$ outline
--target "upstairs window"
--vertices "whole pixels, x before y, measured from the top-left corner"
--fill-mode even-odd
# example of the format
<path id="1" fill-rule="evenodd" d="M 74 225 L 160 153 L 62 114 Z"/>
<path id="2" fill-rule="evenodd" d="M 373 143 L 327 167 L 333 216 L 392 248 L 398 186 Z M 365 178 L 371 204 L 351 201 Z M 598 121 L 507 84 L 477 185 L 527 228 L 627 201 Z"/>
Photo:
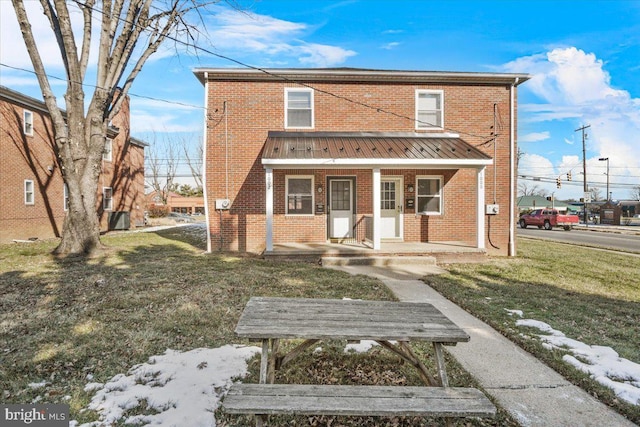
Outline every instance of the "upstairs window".
<path id="1" fill-rule="evenodd" d="M 417 199 L 417 213 L 425 215 L 438 215 L 442 214 L 442 177 L 438 176 L 434 177 L 428 176 L 417 177 L 417 191 L 416 195 Z"/>
<path id="2" fill-rule="evenodd" d="M 32 180 L 25 180 L 24 183 L 24 201 L 25 205 L 34 205 L 35 203 L 35 192 L 34 181 Z"/>
<path id="3" fill-rule="evenodd" d="M 23 117 L 23 131 L 25 135 L 29 136 L 33 136 L 33 114 L 32 112 L 28 110 L 24 110 Z"/>
<path id="4" fill-rule="evenodd" d="M 287 205 L 287 209 L 286 213 L 290 215 L 313 215 L 313 176 L 292 176 L 287 178 L 286 183 Z"/>
<path id="5" fill-rule="evenodd" d="M 111 187 L 103 187 L 103 210 L 107 211 L 111 211 L 113 208 L 113 192 Z"/>
<path id="6" fill-rule="evenodd" d="M 285 88 L 285 128 L 303 128 L 310 129 L 314 127 L 314 113 L 313 109 L 314 101 L 313 89 L 303 89 Z"/>
<path id="7" fill-rule="evenodd" d="M 439 90 L 416 90 L 416 129 L 444 129 L 443 116 L 443 91 Z"/>
<path id="8" fill-rule="evenodd" d="M 113 140 L 110 138 L 106 138 L 105 143 L 102 159 L 105 161 L 111 162 L 112 160 L 112 152 Z"/>

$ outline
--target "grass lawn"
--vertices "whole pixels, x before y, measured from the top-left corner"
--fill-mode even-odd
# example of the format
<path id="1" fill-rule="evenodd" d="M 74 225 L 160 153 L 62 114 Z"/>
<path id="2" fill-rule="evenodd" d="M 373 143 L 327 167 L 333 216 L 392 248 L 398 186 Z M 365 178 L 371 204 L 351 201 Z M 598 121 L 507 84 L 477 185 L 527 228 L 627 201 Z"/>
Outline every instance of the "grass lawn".
<path id="1" fill-rule="evenodd" d="M 516 326 L 514 317 L 508 315 L 507 310 L 522 310 L 525 318 L 542 321 L 569 337 L 587 344 L 611 347 L 623 358 L 640 364 L 640 257 L 527 239 L 518 239 L 518 257 L 494 259 L 486 264 L 462 264 L 449 266 L 447 274 L 429 277 L 426 282 L 448 298 L 483 320 L 546 363 L 574 383 L 580 386 L 636 423 L 640 425 L 640 408 L 619 399 L 611 392 L 564 362 L 561 357 L 567 352 L 546 350 L 539 340 L 530 337 L 540 334 L 540 330 Z"/>
<path id="2" fill-rule="evenodd" d="M 69 403 L 72 418 L 82 423 L 97 420 L 97 413 L 84 411 L 93 395 L 83 390 L 88 382 L 104 382 L 169 349 L 184 351 L 205 347 L 214 348 L 231 343 L 243 343 L 233 336 L 233 330 L 246 301 L 253 295 L 322 298 L 352 298 L 390 300 L 394 297 L 380 281 L 362 276 L 353 276 L 311 264 L 267 262 L 259 259 L 225 254 L 204 254 L 202 242 L 179 227 L 159 232 L 114 234 L 102 238 L 108 249 L 105 254 L 88 260 L 77 259 L 59 260 L 49 254 L 57 242 L 0 245 L 0 383 L 3 403 Z M 280 372 L 277 382 L 296 382 L 419 385 L 418 377 L 395 356 L 375 349 L 376 355 L 344 355 L 341 350 L 345 343 L 333 343 L 321 354 L 310 351 Z M 437 424 L 440 420 L 353 418 L 327 417 L 282 417 L 272 420 L 271 426 L 309 425 L 316 426 L 424 426 Z M 453 424 L 458 426 L 479 425 L 513 426 L 518 425 L 500 409 L 497 418 L 489 421 L 459 420 Z M 451 385 L 473 386 L 473 381 L 453 360 L 448 360 Z M 247 418 L 226 416 L 218 411 L 216 418 L 222 426 L 251 425 Z M 250 381 L 256 381 L 260 363 L 256 357 L 250 363 Z M 432 366 L 429 347 L 415 346 L 415 350 Z M 35 389 L 28 384 L 46 382 L 46 387 Z"/>

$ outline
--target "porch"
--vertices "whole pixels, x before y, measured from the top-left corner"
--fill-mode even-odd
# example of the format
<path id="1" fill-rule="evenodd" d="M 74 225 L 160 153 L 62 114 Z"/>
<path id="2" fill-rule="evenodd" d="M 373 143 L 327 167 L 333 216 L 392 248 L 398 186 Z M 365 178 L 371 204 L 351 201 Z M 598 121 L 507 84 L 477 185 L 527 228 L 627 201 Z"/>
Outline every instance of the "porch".
<path id="1" fill-rule="evenodd" d="M 461 242 L 381 242 L 380 249 L 374 249 L 369 245 L 350 240 L 338 243 L 282 243 L 273 245 L 273 250 L 262 252 L 265 259 L 279 260 L 308 261 L 317 262 L 325 258 L 341 258 L 346 261 L 350 260 L 355 263 L 368 263 L 367 259 L 373 260 L 383 258 L 393 258 L 396 263 L 402 262 L 402 258 L 409 262 L 419 262 L 418 257 L 422 258 L 424 263 L 433 260 L 434 264 L 439 264 L 469 262 L 480 262 L 485 260 L 487 255 L 485 249 L 477 248 Z"/>

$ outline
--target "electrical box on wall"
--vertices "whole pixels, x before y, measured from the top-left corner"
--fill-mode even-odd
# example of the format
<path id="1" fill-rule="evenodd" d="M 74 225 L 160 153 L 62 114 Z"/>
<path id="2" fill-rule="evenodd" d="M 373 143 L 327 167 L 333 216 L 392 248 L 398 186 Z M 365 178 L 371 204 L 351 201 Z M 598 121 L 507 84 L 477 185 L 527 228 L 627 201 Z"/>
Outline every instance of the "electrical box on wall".
<path id="1" fill-rule="evenodd" d="M 497 204 L 487 204 L 486 207 L 486 214 L 489 215 L 494 215 L 499 214 L 499 205 Z"/>
<path id="2" fill-rule="evenodd" d="M 231 203 L 229 199 L 216 199 L 215 204 L 215 209 L 218 210 L 226 210 L 230 209 L 231 205 Z"/>

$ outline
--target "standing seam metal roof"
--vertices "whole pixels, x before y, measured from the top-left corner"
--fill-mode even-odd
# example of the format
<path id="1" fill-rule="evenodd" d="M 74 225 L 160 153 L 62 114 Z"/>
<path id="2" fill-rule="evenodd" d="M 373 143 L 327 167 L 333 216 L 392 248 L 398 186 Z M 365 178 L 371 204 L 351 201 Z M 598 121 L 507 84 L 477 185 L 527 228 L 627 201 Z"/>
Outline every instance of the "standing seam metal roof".
<path id="1" fill-rule="evenodd" d="M 262 158 L 271 160 L 318 159 L 388 159 L 427 160 L 449 160 L 453 161 L 466 160 L 492 160 L 489 156 L 458 137 L 438 136 L 430 136 L 423 134 L 399 133 L 349 133 L 327 132 L 275 132 L 271 131 L 265 143 Z"/>

